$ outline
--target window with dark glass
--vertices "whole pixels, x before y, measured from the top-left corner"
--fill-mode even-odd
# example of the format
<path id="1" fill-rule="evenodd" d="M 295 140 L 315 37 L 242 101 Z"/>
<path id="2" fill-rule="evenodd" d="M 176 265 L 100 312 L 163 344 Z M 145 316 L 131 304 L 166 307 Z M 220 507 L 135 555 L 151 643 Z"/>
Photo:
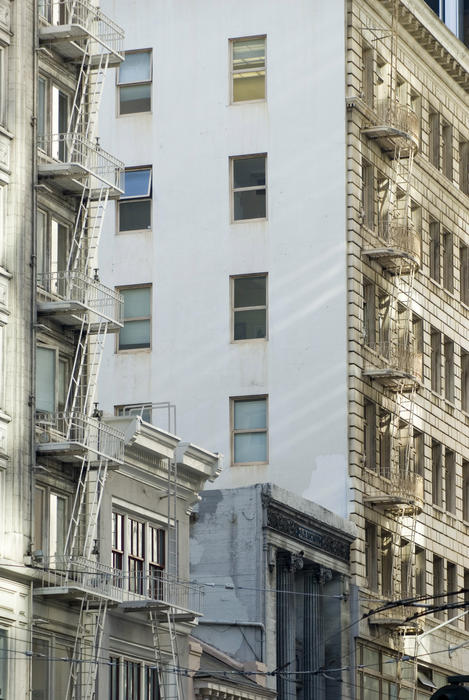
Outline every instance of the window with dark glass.
<path id="1" fill-rule="evenodd" d="M 127 350 L 149 348 L 151 344 L 151 286 L 145 286 L 143 287 L 136 287 L 120 288 L 119 290 L 123 297 L 124 303 L 123 320 L 124 326 L 120 331 L 118 337 L 118 350 Z"/>
<path id="2" fill-rule="evenodd" d="M 236 277 L 232 278 L 233 316 L 233 340 L 260 339 L 267 337 L 267 274 Z"/>
<path id="3" fill-rule="evenodd" d="M 235 157 L 231 159 L 232 193 L 232 216 L 234 221 L 239 221 L 263 218 L 266 218 L 266 155 L 253 156 Z"/>
<path id="4" fill-rule="evenodd" d="M 145 112 L 151 111 L 152 64 L 152 54 L 151 50 L 141 50 L 143 51 L 125 52 L 125 59 L 120 66 L 118 72 L 119 112 L 120 115 Z"/>
<path id="5" fill-rule="evenodd" d="M 119 200 L 119 232 L 151 229 L 152 189 L 152 168 L 140 168 L 138 169 L 127 169 L 124 173 L 122 187 L 124 191 Z"/>

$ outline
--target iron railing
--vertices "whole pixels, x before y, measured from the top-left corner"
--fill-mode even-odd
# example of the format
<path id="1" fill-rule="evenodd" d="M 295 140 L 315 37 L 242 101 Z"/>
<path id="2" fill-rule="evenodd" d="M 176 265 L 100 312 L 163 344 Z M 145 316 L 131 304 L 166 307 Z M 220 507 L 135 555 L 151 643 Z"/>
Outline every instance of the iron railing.
<path id="1" fill-rule="evenodd" d="M 76 26 L 81 28 L 101 46 L 112 53 L 122 56 L 124 39 L 124 32 L 121 27 L 108 17 L 97 7 L 87 0 L 39 0 L 39 17 L 53 26 Z M 44 34 L 44 38 L 48 39 L 47 25 L 39 25 L 39 35 Z"/>
<path id="2" fill-rule="evenodd" d="M 124 457 L 124 435 L 118 430 L 99 420 L 78 412 L 58 412 L 54 413 L 37 413 L 36 418 L 37 441 L 40 446 L 55 445 L 70 443 L 79 446 L 92 453 L 117 462 L 122 462 Z"/>
<path id="3" fill-rule="evenodd" d="M 421 249 L 421 243 L 419 235 L 410 221 L 404 218 L 390 218 L 379 222 L 378 229 L 378 235 L 385 243 L 387 247 L 396 249 L 412 256 L 420 261 Z"/>
<path id="4" fill-rule="evenodd" d="M 416 505 L 422 505 L 424 498 L 424 481 L 421 475 L 409 470 L 404 470 L 397 464 L 393 464 L 386 467 L 381 467 L 379 472 L 364 472 L 364 477 L 368 484 L 367 492 L 370 496 L 370 488 L 377 495 L 382 496 L 383 494 L 393 499 L 405 503 L 410 500 L 414 501 Z"/>
<path id="5" fill-rule="evenodd" d="M 375 108 L 376 116 L 376 126 L 383 126 L 395 129 L 399 132 L 410 137 L 417 145 L 419 141 L 419 119 L 417 115 L 409 106 L 400 104 L 399 102 L 386 98 L 378 101 Z"/>
<path id="6" fill-rule="evenodd" d="M 74 132 L 38 136 L 38 147 L 53 159 L 52 163 L 44 161 L 39 163 L 39 173 L 54 175 L 63 175 L 63 168 L 54 168 L 56 160 L 60 163 L 81 168 L 101 183 L 115 189 L 121 191 L 121 179 L 124 168 L 124 164 L 116 158 L 102 149 L 97 142 L 93 142 Z"/>
<path id="7" fill-rule="evenodd" d="M 41 587 L 54 588 L 73 587 L 81 589 L 87 594 L 105 597 L 114 602 L 120 604 L 145 601 L 159 603 L 183 610 L 201 612 L 203 600 L 203 590 L 202 586 L 178 579 L 161 571 L 146 573 L 133 573 L 108 566 L 84 557 L 56 556 L 46 558 L 41 562 L 39 578 Z"/>
<path id="8" fill-rule="evenodd" d="M 115 290 L 104 285 L 98 280 L 89 277 L 82 272 L 74 271 L 60 271 L 62 272 L 38 273 L 38 283 L 43 289 L 59 296 L 61 300 L 65 300 L 82 304 L 98 316 L 114 323 L 121 324 L 123 305 L 123 296 Z"/>
<path id="9" fill-rule="evenodd" d="M 405 373 L 414 377 L 420 381 L 422 377 L 421 359 L 421 355 L 414 350 L 413 343 L 397 341 L 379 341 L 373 344 L 366 343 L 375 354 L 372 360 L 368 364 L 367 370 L 373 369 L 396 371 Z"/>

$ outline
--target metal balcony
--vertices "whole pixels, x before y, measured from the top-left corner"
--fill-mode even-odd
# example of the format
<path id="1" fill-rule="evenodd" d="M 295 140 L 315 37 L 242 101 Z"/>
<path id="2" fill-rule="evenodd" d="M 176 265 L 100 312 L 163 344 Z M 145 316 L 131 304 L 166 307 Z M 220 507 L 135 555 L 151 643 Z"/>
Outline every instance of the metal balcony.
<path id="1" fill-rule="evenodd" d="M 55 556 L 44 559 L 37 574 L 34 592 L 35 596 L 50 596 L 70 600 L 80 600 L 86 595 L 96 600 L 105 599 L 128 612 L 152 609 L 164 613 L 170 608 L 179 619 L 191 619 L 201 614 L 203 595 L 203 591 L 201 586 L 182 581 L 163 572 L 131 575 L 123 570 L 104 565 L 94 560 L 78 557 Z"/>
<path id="2" fill-rule="evenodd" d="M 70 60 L 81 61 L 86 52 L 92 59 L 103 54 L 109 54 L 109 66 L 118 65 L 123 59 L 123 46 L 124 34 L 123 30 L 97 7 L 86 0 L 39 0 L 39 40 L 41 45 L 49 46 L 65 59 Z"/>
<path id="3" fill-rule="evenodd" d="M 408 635 L 419 634 L 423 631 L 422 619 L 418 618 L 413 620 L 409 619 L 415 615 L 419 610 L 419 606 L 400 605 L 381 610 L 373 614 L 368 617 L 369 624 L 374 626 L 387 628 L 399 633 Z"/>
<path id="4" fill-rule="evenodd" d="M 102 188 L 107 188 L 109 197 L 117 197 L 122 194 L 121 183 L 121 178 L 124 168 L 124 164 L 102 149 L 97 142 L 93 143 L 76 133 L 70 132 L 38 138 L 38 174 L 40 178 L 51 180 L 66 193 L 81 195 L 85 185 L 89 188 L 92 197 L 97 197 Z"/>
<path id="5" fill-rule="evenodd" d="M 364 502 L 386 512 L 395 511 L 403 515 L 419 514 L 422 510 L 424 501 L 424 481 L 421 475 L 409 470 L 402 469 L 397 463 L 378 473 L 367 470 L 362 471 L 365 484 Z"/>
<path id="6" fill-rule="evenodd" d="M 99 329 L 102 322 L 107 322 L 107 331 L 116 331 L 123 326 L 122 320 L 123 298 L 120 293 L 102 284 L 98 280 L 76 271 L 63 271 L 65 272 L 42 273 L 38 275 L 38 284 L 47 300 L 39 301 L 37 305 L 38 315 L 50 317 L 65 326 L 73 328 L 81 325 L 85 314 L 92 330 Z"/>
<path id="7" fill-rule="evenodd" d="M 369 138 L 375 140 L 383 151 L 392 154 L 398 147 L 401 157 L 407 157 L 410 153 L 419 150 L 419 118 L 411 108 L 406 105 L 402 105 L 395 101 L 387 98 L 377 102 L 372 121 L 361 131 Z"/>
<path id="8" fill-rule="evenodd" d="M 77 412 L 58 412 L 54 413 L 38 413 L 36 417 L 36 452 L 41 455 L 45 455 L 59 458 L 61 461 L 81 464 L 83 458 L 88 458 L 93 462 L 103 458 L 109 460 L 109 466 L 117 466 L 123 462 L 124 454 L 124 436 L 121 432 L 101 421 Z"/>
<path id="9" fill-rule="evenodd" d="M 383 268 L 391 272 L 404 274 L 419 268 L 421 263 L 421 240 L 419 234 L 408 219 L 402 218 L 391 218 L 379 223 L 377 244 L 362 250 L 366 256 L 379 262 Z"/>
<path id="10" fill-rule="evenodd" d="M 377 381 L 383 386 L 395 391 L 409 391 L 417 387 L 422 379 L 422 367 L 421 354 L 415 352 L 411 343 L 388 341 L 381 341 L 364 347 L 364 366 L 363 375 Z"/>

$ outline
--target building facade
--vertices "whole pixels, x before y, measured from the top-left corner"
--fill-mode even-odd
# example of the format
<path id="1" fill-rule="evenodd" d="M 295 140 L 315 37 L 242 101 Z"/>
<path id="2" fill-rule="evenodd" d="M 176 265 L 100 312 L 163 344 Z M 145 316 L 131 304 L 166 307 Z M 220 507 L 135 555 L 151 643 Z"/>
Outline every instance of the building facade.
<path id="1" fill-rule="evenodd" d="M 177 405 L 178 429 L 196 435 L 228 456 L 217 486 L 229 501 L 228 491 L 271 482 L 355 522 L 358 535 L 352 547 L 353 644 L 341 664 L 354 669 L 354 678 L 341 692 L 359 698 L 424 698 L 443 683 L 445 674 L 462 672 L 466 666 L 467 623 L 460 590 L 469 582 L 467 543 L 469 458 L 467 435 L 469 348 L 467 344 L 469 143 L 467 100 L 469 77 L 467 2 L 408 0 L 350 0 L 344 3 L 287 2 L 207 3 L 154 3 L 119 7 L 118 21 L 126 26 L 125 62 L 103 91 L 107 114 L 114 114 L 101 139 L 125 164 L 124 193 L 105 217 L 102 277 L 124 295 L 124 330 L 107 350 L 102 393 L 108 412 L 140 413 L 152 421 L 163 401 Z M 114 380 L 116 374 L 125 380 L 125 396 Z M 265 663 L 267 651 L 257 650 L 256 659 Z M 216 605 L 216 615 L 223 619 L 223 605 Z M 280 697 L 289 693 L 279 684 Z"/>

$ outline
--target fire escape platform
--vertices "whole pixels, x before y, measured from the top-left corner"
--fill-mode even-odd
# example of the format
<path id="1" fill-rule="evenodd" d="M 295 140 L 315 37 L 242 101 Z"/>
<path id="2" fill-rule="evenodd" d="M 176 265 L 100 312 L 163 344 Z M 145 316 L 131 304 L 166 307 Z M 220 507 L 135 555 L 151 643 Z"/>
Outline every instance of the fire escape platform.
<path id="1" fill-rule="evenodd" d="M 410 153 L 418 150 L 419 142 L 412 134 L 389 125 L 371 125 L 361 130 L 366 137 L 376 141 L 382 151 L 392 157 L 398 144 L 400 149 L 400 157 L 409 157 Z"/>
<path id="2" fill-rule="evenodd" d="M 63 462 L 81 468 L 82 461 L 85 456 L 91 457 L 90 462 L 90 468 L 98 468 L 99 462 L 100 457 L 109 460 L 107 469 L 116 470 L 123 464 L 121 460 L 109 455 L 105 454 L 97 449 L 91 449 L 81 443 L 72 440 L 63 442 L 36 443 L 36 453 L 39 455 L 59 458 Z"/>
<path id="3" fill-rule="evenodd" d="M 368 258 L 378 260 L 382 267 L 392 273 L 398 273 L 405 274 L 417 270 L 420 266 L 420 258 L 406 250 L 396 247 L 389 247 L 384 245 L 381 247 L 363 249 L 363 255 L 367 256 Z"/>
<path id="4" fill-rule="evenodd" d="M 376 368 L 370 367 L 362 371 L 364 376 L 377 381 L 382 385 L 392 390 L 408 392 L 418 387 L 419 383 L 418 377 L 404 370 L 389 368 Z"/>
<path id="5" fill-rule="evenodd" d="M 50 161 L 52 162 L 43 162 L 38 164 L 38 176 L 44 179 L 51 180 L 66 194 L 81 196 L 83 190 L 86 185 L 86 178 L 91 177 L 96 181 L 94 186 L 91 190 L 90 197 L 93 201 L 99 199 L 99 184 L 104 185 L 108 190 L 108 197 L 111 199 L 118 199 L 123 192 L 112 183 L 112 182 L 101 176 L 94 170 L 80 163 L 70 162 Z"/>
<path id="6" fill-rule="evenodd" d="M 85 303 L 75 300 L 62 300 L 57 301 L 38 302 L 37 307 L 38 315 L 48 317 L 64 326 L 72 329 L 81 327 L 83 320 L 83 316 L 86 314 L 97 317 L 108 322 L 107 325 L 107 332 L 118 332 L 124 325 L 113 318 L 103 313 L 97 313 L 96 310 Z M 91 333 L 99 331 L 99 323 L 97 319 L 96 323 L 91 323 L 90 328 Z"/>
<path id="7" fill-rule="evenodd" d="M 101 51 L 96 55 L 90 56 L 90 62 L 91 66 L 98 66 L 100 61 L 100 54 L 105 53 L 109 53 L 109 67 L 116 67 L 122 62 L 123 56 L 119 52 L 112 48 L 102 41 L 85 27 L 78 23 L 63 24 L 41 25 L 39 28 L 39 40 L 41 44 L 49 46 L 64 59 L 74 62 L 81 62 L 85 52 L 84 48 L 78 42 L 85 42 L 89 39 L 93 40 L 94 44 L 100 47 Z"/>

